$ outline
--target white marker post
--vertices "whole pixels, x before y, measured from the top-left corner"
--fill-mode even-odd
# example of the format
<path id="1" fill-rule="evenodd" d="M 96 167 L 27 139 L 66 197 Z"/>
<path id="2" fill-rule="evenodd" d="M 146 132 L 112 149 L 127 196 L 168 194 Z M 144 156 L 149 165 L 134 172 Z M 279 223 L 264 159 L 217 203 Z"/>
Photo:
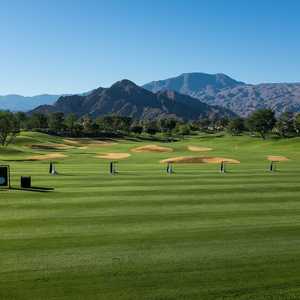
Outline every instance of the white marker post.
<path id="1" fill-rule="evenodd" d="M 52 170 L 51 175 L 55 176 L 56 175 L 58 174 L 56 170 L 55 164 L 53 162 L 52 165 Z"/>

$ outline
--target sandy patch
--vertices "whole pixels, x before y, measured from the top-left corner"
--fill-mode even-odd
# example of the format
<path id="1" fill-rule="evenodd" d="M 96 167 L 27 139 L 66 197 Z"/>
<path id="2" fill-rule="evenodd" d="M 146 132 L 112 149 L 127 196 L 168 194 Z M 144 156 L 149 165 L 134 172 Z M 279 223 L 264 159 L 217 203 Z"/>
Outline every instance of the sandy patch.
<path id="1" fill-rule="evenodd" d="M 110 160 L 125 159 L 129 157 L 131 155 L 128 153 L 107 153 L 103 154 L 100 154 L 95 157 L 97 158 L 108 159 Z"/>
<path id="2" fill-rule="evenodd" d="M 31 144 L 26 146 L 30 148 L 32 149 L 45 150 L 65 150 L 74 148 L 73 146 L 62 144 L 58 144 L 53 143 L 49 144 Z"/>
<path id="3" fill-rule="evenodd" d="M 187 149 L 193 152 L 202 152 L 214 150 L 212 148 L 204 147 L 192 146 L 190 145 L 186 148 L 189 148 Z"/>
<path id="4" fill-rule="evenodd" d="M 159 153 L 168 152 L 172 152 L 173 150 L 172 148 L 159 146 L 158 145 L 150 144 L 152 145 L 147 145 L 131 149 L 132 152 L 142 153 L 147 152 L 155 152 Z"/>
<path id="5" fill-rule="evenodd" d="M 77 139 L 64 139 L 64 142 L 76 146 L 96 147 L 104 146 L 108 146 L 117 144 L 117 143 L 109 141 L 105 141 L 97 140 L 86 138 L 79 138 Z"/>
<path id="6" fill-rule="evenodd" d="M 47 160 L 58 159 L 67 157 L 67 156 L 61 153 L 48 153 L 50 154 L 42 155 L 37 155 L 28 157 L 26 160 L 33 161 L 38 161 Z"/>
<path id="7" fill-rule="evenodd" d="M 90 143 L 86 144 L 88 148 L 89 147 L 100 147 L 111 146 L 116 144 L 118 143 L 108 142 L 98 142 L 100 143 L 96 142 L 98 143 Z"/>
<path id="8" fill-rule="evenodd" d="M 271 155 L 266 158 L 270 161 L 279 162 L 283 161 L 287 161 L 290 160 L 286 157 L 282 156 L 273 156 Z"/>
<path id="9" fill-rule="evenodd" d="M 239 164 L 241 162 L 240 161 L 233 159 L 221 157 L 196 157 L 188 156 L 184 156 L 182 157 L 178 157 L 165 159 L 160 161 L 160 163 L 184 163 L 182 164 L 189 163 L 204 163 L 215 164 L 223 162 L 235 164 Z"/>
<path id="10" fill-rule="evenodd" d="M 64 142 L 68 144 L 76 145 L 80 144 L 80 142 L 76 140 L 70 139 L 64 139 Z"/>

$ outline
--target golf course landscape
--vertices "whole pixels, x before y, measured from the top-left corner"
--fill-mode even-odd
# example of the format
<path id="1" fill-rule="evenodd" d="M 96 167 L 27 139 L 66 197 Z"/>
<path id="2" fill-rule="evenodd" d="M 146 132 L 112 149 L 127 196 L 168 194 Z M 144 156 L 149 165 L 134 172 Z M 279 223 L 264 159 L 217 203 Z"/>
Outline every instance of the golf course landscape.
<path id="1" fill-rule="evenodd" d="M 275 138 L 263 139 L 247 136 L 231 136 L 226 134 L 196 135 L 171 143 L 130 139 L 104 141 L 85 139 L 65 139 L 34 132 L 23 132 L 17 138 L 15 144 L 0 149 L 0 163 L 11 167 L 11 190 L 0 190 L 0 242 L 1 248 L 0 299 L 103 299 L 142 300 L 205 299 L 280 300 L 300 299 L 300 152 L 300 138 L 281 139 Z M 207 157 L 206 163 L 173 163 L 174 174 L 167 174 L 166 165 L 160 161 L 171 158 L 190 157 Z M 289 160 L 276 163 L 276 172 L 269 172 L 268 156 L 284 156 Z M 214 162 L 213 158 L 226 158 L 238 162 L 226 164 L 226 174 L 219 173 L 220 165 Z M 20 176 L 31 176 L 33 190 L 20 190 Z M 113 176 L 108 173 L 110 160 L 117 160 L 117 174 Z M 57 176 L 49 174 L 49 160 L 55 162 Z"/>

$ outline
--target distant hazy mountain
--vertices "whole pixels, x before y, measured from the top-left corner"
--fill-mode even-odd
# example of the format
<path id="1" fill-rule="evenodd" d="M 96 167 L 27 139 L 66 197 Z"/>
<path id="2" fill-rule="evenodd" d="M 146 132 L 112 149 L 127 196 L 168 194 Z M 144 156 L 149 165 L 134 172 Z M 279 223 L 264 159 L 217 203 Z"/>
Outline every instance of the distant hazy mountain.
<path id="1" fill-rule="evenodd" d="M 212 105 L 218 105 L 229 109 L 242 116 L 246 116 L 253 111 L 260 108 L 271 108 L 278 114 L 287 111 L 296 112 L 300 112 L 300 83 L 275 83 L 252 85 L 237 81 L 224 74 L 215 74 L 215 75 L 200 73 L 187 73 L 176 77 L 158 81 L 150 82 L 142 87 L 154 92 L 167 89 L 176 91 L 196 98 L 205 103 Z"/>
<path id="2" fill-rule="evenodd" d="M 154 93 L 161 91 L 174 91 L 180 94 L 175 96 L 177 102 L 185 95 L 198 99 L 202 102 L 212 106 L 220 106 L 228 109 L 241 116 L 246 116 L 255 110 L 261 108 L 271 108 L 278 114 L 286 111 L 295 112 L 300 112 L 300 83 L 268 83 L 253 85 L 235 80 L 224 74 L 186 73 L 177 77 L 166 79 L 167 80 L 154 81 L 144 85 L 143 88 Z M 127 110 L 132 115 L 147 115 L 145 110 L 142 114 L 140 104 L 147 103 L 149 95 L 141 92 L 132 96 L 130 99 L 121 94 L 111 96 L 107 95 L 117 87 L 113 85 L 110 89 L 99 89 L 76 96 L 63 97 L 64 102 L 56 104 L 61 109 L 71 110 L 75 109 L 77 114 L 83 114 L 87 113 L 96 114 L 104 114 L 104 103 L 110 102 L 107 100 L 110 96 L 115 106 L 111 107 L 106 103 L 105 108 L 109 112 L 122 113 Z M 0 109 L 6 109 L 14 111 L 29 111 L 41 105 L 52 105 L 61 96 L 48 94 L 31 97 L 26 97 L 15 95 L 0 96 Z M 160 107 L 158 115 L 162 113 L 172 113 L 171 106 L 164 109 Z M 148 107 L 149 115 L 153 114 L 157 108 L 153 103 Z M 156 95 L 156 101 L 162 101 L 161 97 L 168 97 L 160 93 Z M 138 97 L 138 104 L 130 102 L 134 97 Z M 72 97 L 73 105 L 65 103 Z M 219 107 L 215 110 L 222 114 L 226 111 L 221 112 Z M 89 101 L 96 101 L 95 107 Z M 126 106 L 122 106 L 121 103 L 126 103 Z M 137 113 L 134 109 L 140 109 Z M 187 116 L 186 111 L 183 115 Z M 122 101 L 117 97 L 121 97 Z M 84 100 L 84 104 L 80 103 Z M 120 81 L 124 84 L 125 81 Z"/>
<path id="3" fill-rule="evenodd" d="M 242 116 L 246 116 L 250 113 L 258 109 L 265 108 L 270 108 L 276 112 L 276 114 L 280 114 L 283 112 L 300 112 L 300 83 L 268 83 L 270 84 L 247 85 L 239 86 L 232 88 L 222 90 L 214 96 L 204 95 L 198 98 L 199 100 L 212 105 L 220 105 L 233 111 Z"/>
<path id="4" fill-rule="evenodd" d="M 10 95 L 0 96 L 0 109 L 2 110 L 19 111 L 27 111 L 31 110 L 40 105 L 48 104 L 52 104 L 61 96 L 59 95 L 50 95 L 46 94 L 29 97 L 18 95 L 12 95 L 14 94 Z"/>
<path id="5" fill-rule="evenodd" d="M 232 88 L 237 86 L 244 85 L 244 83 L 235 80 L 224 74 L 217 74 L 195 73 L 184 73 L 177 77 L 170 78 L 165 80 L 153 81 L 143 86 L 144 88 L 153 92 L 157 92 L 161 90 L 171 90 L 176 91 L 180 93 L 189 95 L 196 98 L 202 97 L 204 95 L 209 95 L 213 96 L 220 91 L 226 88 Z"/>
<path id="6" fill-rule="evenodd" d="M 75 113 L 78 117 L 88 114 L 94 117 L 110 114 L 116 114 L 124 116 L 129 116 L 138 119 L 152 119 L 160 117 L 172 116 L 188 120 L 194 120 L 200 117 L 219 116 L 233 116 L 234 114 L 230 110 L 215 106 L 211 106 L 189 96 L 170 91 L 162 91 L 157 93 L 153 93 L 145 89 L 138 86 L 127 79 L 114 83 L 110 88 L 97 88 L 87 95 L 81 95 L 63 96 L 58 99 L 54 105 L 44 105 L 37 108 L 33 111 L 44 112 L 44 113 L 53 112 Z"/>

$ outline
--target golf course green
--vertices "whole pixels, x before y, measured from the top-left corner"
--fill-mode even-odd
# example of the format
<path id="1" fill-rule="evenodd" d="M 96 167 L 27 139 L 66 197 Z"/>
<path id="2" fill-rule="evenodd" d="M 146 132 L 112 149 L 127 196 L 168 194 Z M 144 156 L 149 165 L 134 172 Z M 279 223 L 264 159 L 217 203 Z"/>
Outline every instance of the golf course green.
<path id="1" fill-rule="evenodd" d="M 0 164 L 10 164 L 12 190 L 0 190 L 0 299 L 9 300 L 61 299 L 146 300 L 200 299 L 283 300 L 300 299 L 300 138 L 281 139 L 271 138 L 264 140 L 251 136 L 207 135 L 192 136 L 176 142 L 167 143 L 129 139 L 109 141 L 104 143 L 88 140 L 68 140 L 39 133 L 23 132 L 17 139 L 15 143 L 6 148 L 0 148 Z M 224 157 L 240 161 L 236 164 L 228 164 L 226 174 L 219 173 L 220 164 L 206 163 L 174 164 L 174 175 L 166 174 L 166 165 L 159 162 L 164 159 L 184 156 Z M 117 163 L 117 175 L 109 175 L 109 160 L 102 157 L 109 153 L 127 153 Z M 164 152 L 142 152 L 131 149 L 153 144 L 173 150 Z M 268 172 L 270 162 L 266 159 L 269 155 L 286 157 L 290 160 L 277 163 L 275 172 Z M 33 190 L 20 190 L 20 176 L 31 176 Z M 57 176 L 49 175 L 49 160 L 55 161 Z M 188 146 L 211 148 L 211 150 L 197 152 L 189 150 Z M 40 156 L 50 154 L 49 158 Z"/>

